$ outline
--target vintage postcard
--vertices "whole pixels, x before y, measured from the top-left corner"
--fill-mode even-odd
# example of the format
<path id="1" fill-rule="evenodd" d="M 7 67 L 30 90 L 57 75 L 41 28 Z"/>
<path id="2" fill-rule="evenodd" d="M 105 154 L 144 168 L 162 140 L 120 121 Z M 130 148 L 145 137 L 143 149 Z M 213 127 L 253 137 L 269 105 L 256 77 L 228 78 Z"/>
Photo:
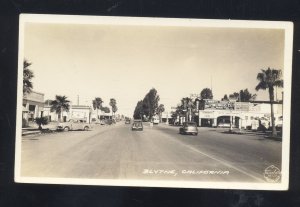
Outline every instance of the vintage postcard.
<path id="1" fill-rule="evenodd" d="M 289 183 L 289 159 L 293 24 L 289 22 L 155 18 L 49 15 L 20 14 L 19 40 L 18 87 L 15 167 L 15 181 L 23 183 L 38 183 L 92 185 L 161 187 L 192 188 L 283 190 L 287 190 Z"/>

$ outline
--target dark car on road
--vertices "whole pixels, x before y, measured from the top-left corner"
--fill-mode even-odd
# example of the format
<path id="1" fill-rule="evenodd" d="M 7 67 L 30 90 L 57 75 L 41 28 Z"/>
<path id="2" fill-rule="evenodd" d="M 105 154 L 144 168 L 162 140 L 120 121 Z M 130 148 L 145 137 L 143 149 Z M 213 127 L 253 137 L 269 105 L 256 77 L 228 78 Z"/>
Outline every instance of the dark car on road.
<path id="1" fill-rule="evenodd" d="M 182 134 L 187 134 L 198 135 L 198 131 L 196 122 L 184 122 L 182 126 L 179 129 L 179 133 Z"/>
<path id="2" fill-rule="evenodd" d="M 132 126 L 131 130 L 132 129 L 134 131 L 143 131 L 143 126 L 142 121 L 138 120 L 134 120 Z"/>
<path id="3" fill-rule="evenodd" d="M 125 124 L 130 124 L 131 123 L 130 119 L 126 119 L 125 122 Z"/>

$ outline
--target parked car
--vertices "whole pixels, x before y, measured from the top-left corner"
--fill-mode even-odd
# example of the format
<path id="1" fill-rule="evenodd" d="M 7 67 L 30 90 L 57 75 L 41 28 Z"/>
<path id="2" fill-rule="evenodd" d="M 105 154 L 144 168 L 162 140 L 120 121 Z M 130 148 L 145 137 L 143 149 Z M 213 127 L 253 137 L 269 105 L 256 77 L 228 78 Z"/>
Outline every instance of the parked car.
<path id="1" fill-rule="evenodd" d="M 111 119 L 106 119 L 105 121 L 104 119 L 104 124 L 108 125 L 112 125 L 113 124 L 113 120 Z"/>
<path id="2" fill-rule="evenodd" d="M 198 135 L 198 130 L 196 122 L 184 122 L 182 126 L 179 129 L 179 133 L 182 134 L 187 134 Z"/>
<path id="3" fill-rule="evenodd" d="M 277 118 L 279 119 L 274 123 L 276 123 L 275 128 L 276 126 L 276 130 L 281 131 L 282 131 L 283 120 L 283 116 L 281 116 Z"/>
<path id="4" fill-rule="evenodd" d="M 125 122 L 125 124 L 130 124 L 131 123 L 130 119 L 126 119 Z"/>
<path id="5" fill-rule="evenodd" d="M 83 130 L 87 131 L 87 130 L 91 129 L 91 125 L 85 121 L 87 120 L 85 119 L 71 119 L 67 122 L 60 122 L 57 127 L 57 130 L 62 130 L 66 131 L 73 130 Z"/>
<path id="6" fill-rule="evenodd" d="M 134 131 L 143 131 L 143 125 L 141 120 L 134 120 L 132 126 L 131 130 L 132 129 Z"/>
<path id="7" fill-rule="evenodd" d="M 105 121 L 104 120 L 100 120 L 100 124 L 99 122 L 100 125 L 105 125 Z"/>
<path id="8" fill-rule="evenodd" d="M 153 124 L 159 124 L 159 119 L 156 115 L 155 117 L 153 117 L 151 121 L 152 121 Z"/>

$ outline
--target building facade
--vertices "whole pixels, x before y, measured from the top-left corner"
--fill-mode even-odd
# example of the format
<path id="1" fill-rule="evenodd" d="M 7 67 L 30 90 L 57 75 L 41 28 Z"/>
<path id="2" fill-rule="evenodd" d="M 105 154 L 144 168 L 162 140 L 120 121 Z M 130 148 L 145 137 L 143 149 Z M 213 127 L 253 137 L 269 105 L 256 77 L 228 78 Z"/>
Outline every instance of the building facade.
<path id="1" fill-rule="evenodd" d="M 62 120 L 60 121 L 66 122 L 70 120 L 71 119 L 82 119 L 86 120 L 87 123 L 90 123 L 92 110 L 90 106 L 78 105 L 71 105 L 69 111 L 63 111 L 62 114 Z M 43 116 L 48 118 L 49 121 L 59 121 L 58 114 L 55 112 L 51 112 L 51 106 L 49 105 L 45 105 L 44 108 Z"/>
<path id="2" fill-rule="evenodd" d="M 23 126 L 28 125 L 28 121 L 29 122 L 35 121 L 33 120 L 38 117 L 43 116 L 44 104 L 44 95 L 45 94 L 33 91 L 32 92 L 23 96 L 22 107 L 23 105 L 22 112 Z"/>
<path id="3" fill-rule="evenodd" d="M 98 109 L 98 113 L 97 110 L 92 110 L 91 117 L 91 119 L 95 121 L 98 120 L 112 119 L 112 114 L 111 112 L 107 113 L 106 113 L 103 111 Z M 97 117 L 98 115 L 98 119 Z"/>
<path id="4" fill-rule="evenodd" d="M 201 126 L 216 127 L 223 124 L 231 124 L 235 127 L 242 128 L 253 128 L 257 127 L 259 121 L 266 121 L 269 125 L 271 121 L 271 104 L 268 102 L 235 102 L 225 101 L 203 100 L 205 102 L 198 114 L 199 122 L 198 120 L 198 125 Z M 275 120 L 275 124 L 279 123 L 282 118 L 282 103 L 276 102 L 273 104 L 273 108 Z"/>

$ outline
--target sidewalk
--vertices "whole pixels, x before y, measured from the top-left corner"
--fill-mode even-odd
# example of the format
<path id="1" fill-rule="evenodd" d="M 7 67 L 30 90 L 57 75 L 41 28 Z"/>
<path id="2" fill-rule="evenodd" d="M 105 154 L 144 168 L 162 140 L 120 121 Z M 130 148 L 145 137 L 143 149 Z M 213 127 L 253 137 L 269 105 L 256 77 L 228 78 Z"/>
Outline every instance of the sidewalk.
<path id="1" fill-rule="evenodd" d="M 258 136 L 262 137 L 266 139 L 269 139 L 277 141 L 282 141 L 282 137 L 280 132 L 278 130 L 277 133 L 278 135 L 275 137 L 272 136 L 272 132 L 270 131 L 264 131 L 266 132 L 260 131 L 256 131 L 241 129 L 241 130 L 237 128 L 233 128 L 232 131 L 229 131 L 229 128 L 212 128 L 219 132 L 229 134 L 243 135 L 254 136 Z M 168 126 L 172 128 L 172 127 L 176 129 L 180 127 L 181 126 L 166 125 L 168 124 L 163 123 L 158 126 L 161 126 L 168 127 Z M 198 130 L 205 129 L 207 128 L 205 127 L 198 127 Z"/>
<path id="2" fill-rule="evenodd" d="M 26 127 L 28 128 L 22 128 L 22 136 L 33 135 L 37 134 L 41 134 L 41 131 L 36 128 Z"/>
<path id="3" fill-rule="evenodd" d="M 223 132 L 223 133 L 234 134 L 250 135 L 250 136 L 252 135 L 257 136 L 261 136 L 265 138 L 274 140 L 279 141 L 283 140 L 282 139 L 282 136 L 278 135 L 275 137 L 272 136 L 272 132 L 270 131 L 264 131 L 266 132 L 260 131 L 255 131 L 242 129 L 234 128 L 233 127 L 232 131 L 229 131 L 229 129 Z M 279 134 L 279 132 L 276 133 Z"/>
<path id="4" fill-rule="evenodd" d="M 56 130 L 57 128 L 57 123 L 55 122 L 50 122 L 49 124 L 45 125 L 42 126 L 42 130 L 40 130 L 38 129 L 38 125 L 34 124 L 31 124 L 27 127 L 22 128 L 22 136 L 33 135 L 40 134 L 44 132 L 51 132 Z"/>

